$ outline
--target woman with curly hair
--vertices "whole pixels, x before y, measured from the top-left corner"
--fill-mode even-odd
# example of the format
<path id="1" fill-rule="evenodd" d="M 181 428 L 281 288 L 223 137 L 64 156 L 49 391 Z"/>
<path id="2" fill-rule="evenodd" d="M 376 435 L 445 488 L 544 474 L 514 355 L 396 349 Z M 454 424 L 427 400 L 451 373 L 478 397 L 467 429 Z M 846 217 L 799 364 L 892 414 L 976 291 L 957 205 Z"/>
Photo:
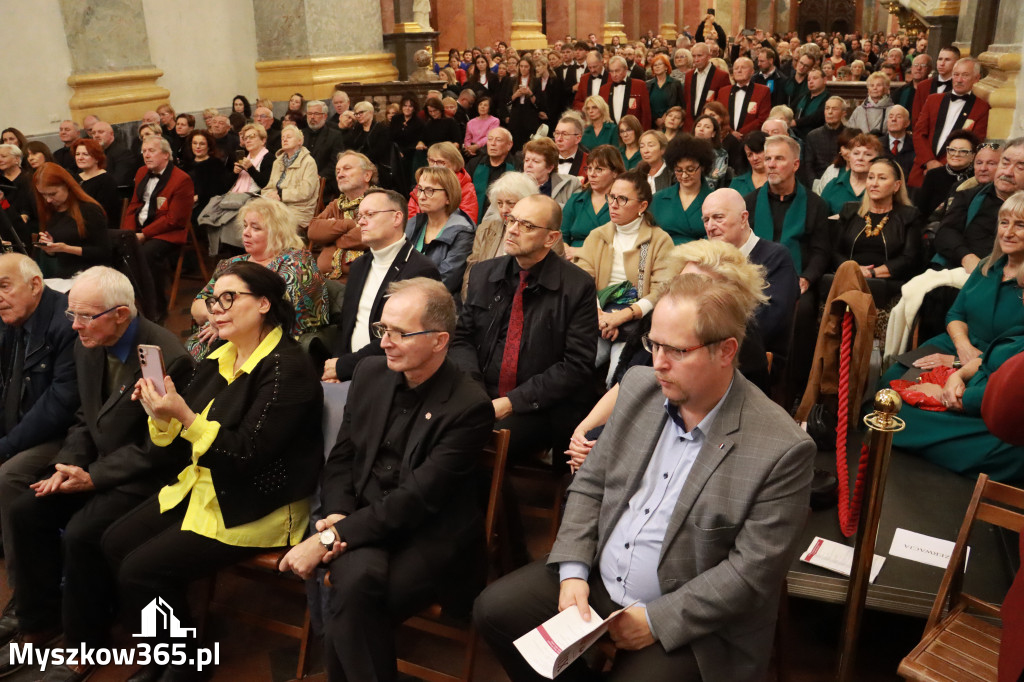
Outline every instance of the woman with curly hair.
<path id="1" fill-rule="evenodd" d="M 677 185 L 668 187 L 655 194 L 651 203 L 651 212 L 657 224 L 670 235 L 675 245 L 706 237 L 706 232 L 703 224 L 702 207 L 704 200 L 712 191 L 703 178 L 710 174 L 715 160 L 714 150 L 709 142 L 684 133 L 669 142 L 665 155 L 666 166 L 674 175 Z"/>

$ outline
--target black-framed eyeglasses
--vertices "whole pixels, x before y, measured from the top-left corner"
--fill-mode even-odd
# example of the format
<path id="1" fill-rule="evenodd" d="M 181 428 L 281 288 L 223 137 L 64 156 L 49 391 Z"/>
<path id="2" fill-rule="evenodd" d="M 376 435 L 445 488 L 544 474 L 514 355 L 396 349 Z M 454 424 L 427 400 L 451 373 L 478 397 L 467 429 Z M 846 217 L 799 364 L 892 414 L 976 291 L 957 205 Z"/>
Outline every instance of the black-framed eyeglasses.
<path id="1" fill-rule="evenodd" d="M 414 191 L 428 199 L 432 198 L 436 192 L 446 192 L 445 188 L 434 188 L 417 185 L 414 187 Z"/>
<path id="2" fill-rule="evenodd" d="M 67 319 L 73 323 L 77 321 L 84 324 L 97 319 L 115 310 L 124 305 L 119 304 L 105 310 L 96 314 L 81 313 L 65 309 L 64 314 Z"/>
<path id="3" fill-rule="evenodd" d="M 687 176 L 692 176 L 698 174 L 701 170 L 701 166 L 693 166 L 688 168 L 681 168 L 677 167 L 673 169 L 673 172 L 676 177 Z"/>
<path id="4" fill-rule="evenodd" d="M 679 361 L 683 359 L 686 354 L 711 345 L 724 341 L 726 339 L 720 339 L 685 348 L 680 348 L 654 341 L 649 338 L 649 335 L 646 334 L 641 337 L 642 347 L 653 355 L 658 351 L 665 353 L 668 358 L 673 361 Z"/>
<path id="5" fill-rule="evenodd" d="M 605 196 L 608 204 L 616 208 L 620 208 L 628 204 L 632 200 L 630 197 L 623 195 L 615 195 L 610 193 Z"/>
<path id="6" fill-rule="evenodd" d="M 426 334 L 436 333 L 440 333 L 440 330 L 425 330 L 413 332 L 403 332 L 393 329 L 389 329 L 381 322 L 377 322 L 371 325 L 371 329 L 375 337 L 382 339 L 386 334 L 392 343 L 396 343 L 408 338 Z"/>
<path id="7" fill-rule="evenodd" d="M 252 296 L 258 296 L 251 292 L 224 291 L 218 296 L 210 295 L 204 298 L 205 305 L 209 313 L 214 313 L 214 304 L 218 304 L 223 311 L 228 311 L 239 296 L 247 295 Z"/>
<path id="8" fill-rule="evenodd" d="M 383 210 L 358 212 L 354 214 L 353 218 L 356 223 L 360 223 L 364 219 L 368 221 L 378 214 L 385 213 L 392 213 L 397 212 L 397 209 L 381 209 Z"/>
<path id="9" fill-rule="evenodd" d="M 518 226 L 520 230 L 527 233 L 531 233 L 536 230 L 543 230 L 548 228 L 540 226 L 515 217 L 515 216 L 510 215 L 505 220 L 503 225 L 506 230 L 514 225 Z"/>

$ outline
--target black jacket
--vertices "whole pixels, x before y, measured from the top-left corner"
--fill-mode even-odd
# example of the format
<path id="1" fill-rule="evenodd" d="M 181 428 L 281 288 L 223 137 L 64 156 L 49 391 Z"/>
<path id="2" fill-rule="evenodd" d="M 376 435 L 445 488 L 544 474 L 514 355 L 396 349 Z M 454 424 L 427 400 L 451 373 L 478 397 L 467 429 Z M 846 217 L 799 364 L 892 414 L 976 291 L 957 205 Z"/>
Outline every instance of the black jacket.
<path id="1" fill-rule="evenodd" d="M 820 177 L 833 161 L 838 153 L 838 136 L 846 128 L 841 123 L 838 128 L 832 129 L 823 125 L 808 132 L 803 147 L 803 171 L 805 172 L 806 184 Z"/>
<path id="2" fill-rule="evenodd" d="M 892 152 L 890 139 L 888 134 L 878 134 L 877 137 L 882 143 L 884 155 L 889 158 L 893 158 L 900 166 L 904 174 L 904 178 L 908 177 L 914 166 L 914 161 L 916 155 L 913 142 L 913 134 L 908 130 L 905 134 L 902 146 L 898 154 L 894 156 Z"/>
<path id="3" fill-rule="evenodd" d="M 20 392 L 19 421 L 10 432 L 5 433 L 2 417 L 3 403 L 0 399 L 0 462 L 24 450 L 63 437 L 74 420 L 75 412 L 80 405 L 73 353 L 75 342 L 78 336 L 64 315 L 68 303 L 66 294 L 44 287 L 41 299 L 35 311 L 24 324 L 24 359 L 21 385 L 12 389 Z M 0 357 L 5 357 L 8 349 L 15 341 L 15 328 L 0 323 Z"/>
<path id="4" fill-rule="evenodd" d="M 219 373 L 218 360 L 208 358 L 199 364 L 183 396 L 191 409 L 199 413 L 214 399 L 207 419 L 221 424 L 216 437 L 202 458 L 202 465 L 210 469 L 225 525 L 230 528 L 257 520 L 283 506 L 304 499 L 314 491 L 323 461 L 322 423 L 323 393 L 319 375 L 309 357 L 296 341 L 284 334 L 276 348 L 248 374 L 242 374 L 229 385 Z M 193 445 L 179 436 L 166 448 L 150 446 L 148 456 L 154 458 L 169 458 L 171 462 L 188 461 Z"/>
<path id="5" fill-rule="evenodd" d="M 861 265 L 888 266 L 893 281 L 906 281 L 920 272 L 922 252 L 921 229 L 921 214 L 915 206 L 895 205 L 881 232 L 886 258 L 882 263 L 871 257 L 871 252 L 864 252 L 865 240 L 861 234 L 865 226 L 865 218 L 857 214 L 861 202 L 848 202 L 841 211 L 833 250 L 831 271 L 835 271 L 846 260 L 855 260 Z"/>
<path id="6" fill-rule="evenodd" d="M 335 178 L 335 169 L 339 153 L 345 149 L 340 129 L 325 124 L 318 131 L 310 128 L 305 131 L 303 144 L 310 153 L 316 163 L 319 175 L 329 180 Z"/>
<path id="7" fill-rule="evenodd" d="M 807 202 L 805 231 L 800 241 L 801 249 L 802 271 L 799 275 L 813 284 L 827 271 L 830 263 L 831 245 L 830 228 L 828 218 L 830 214 L 828 205 L 816 194 L 807 189 Z M 749 215 L 748 219 L 751 226 L 755 225 L 755 219 L 757 204 L 757 195 L 760 190 L 756 190 L 745 197 L 745 201 Z"/>
<path id="8" fill-rule="evenodd" d="M 389 370 L 383 357 L 373 357 L 360 364 L 354 375 L 338 438 L 324 468 L 321 497 L 323 514 L 342 513 L 347 517 L 335 525 L 340 540 L 346 542 L 350 551 L 369 545 L 399 551 L 410 547 L 421 556 L 438 585 L 460 580 L 453 570 L 470 564 L 470 549 L 483 546 L 483 530 L 476 475 L 480 455 L 490 438 L 494 420 L 493 405 L 486 395 L 448 359 L 431 378 L 418 415 L 409 431 L 396 489 L 377 500 L 366 500 L 363 496 L 387 426 L 387 418 L 396 388 L 404 383 L 403 374 Z"/>
<path id="9" fill-rule="evenodd" d="M 770 300 L 756 309 L 755 315 L 766 349 L 784 355 L 788 354 L 790 338 L 796 303 L 800 295 L 798 276 L 789 250 L 781 244 L 763 239 L 759 239 L 748 256 L 749 262 L 765 267 L 765 278 L 769 287 L 764 291 Z"/>
<path id="10" fill-rule="evenodd" d="M 113 177 L 122 195 L 129 196 L 134 186 L 134 178 L 136 171 L 139 167 L 139 158 L 130 150 L 116 139 L 104 150 L 106 157 L 106 169 Z"/>
<path id="11" fill-rule="evenodd" d="M 354 353 L 351 349 L 351 338 L 355 327 L 360 299 L 374 259 L 372 251 L 368 251 L 351 263 L 348 280 L 344 291 L 340 323 L 334 353 L 337 358 L 336 372 L 341 382 L 352 379 L 357 364 L 364 358 L 374 355 L 383 355 L 379 341 L 369 329 L 370 343 Z M 440 275 L 437 268 L 429 258 L 413 248 L 413 243 L 407 240 L 396 256 L 375 295 L 368 324 L 372 324 L 380 320 L 388 286 L 393 282 L 418 277 L 427 277 L 440 281 Z"/>
<path id="12" fill-rule="evenodd" d="M 935 237 L 935 251 L 948 261 L 948 267 L 959 267 L 963 258 L 970 253 L 983 258 L 991 253 L 996 233 L 998 211 L 1003 202 L 997 195 L 991 182 L 972 189 L 954 192 L 952 202 L 946 212 Z M 968 224 L 968 215 L 971 203 L 980 192 L 987 193 L 979 209 Z"/>
<path id="13" fill-rule="evenodd" d="M 142 375 L 137 352 L 134 348 L 128 355 L 121 386 L 103 402 L 102 396 L 105 383 L 106 348 L 86 348 L 79 342 L 73 347 L 81 406 L 54 463 L 78 466 L 88 471 L 97 490 L 101 491 L 117 487 L 147 496 L 156 492 L 159 487 L 173 480 L 189 460 L 184 456 L 175 461 L 164 461 L 162 466 L 146 452 L 149 442 L 148 418 L 140 402 L 131 400 L 134 384 Z M 193 370 L 191 358 L 175 334 L 140 316 L 135 340 L 136 344 L 151 344 L 161 347 L 167 372 L 178 387 L 187 385 Z"/>
<path id="14" fill-rule="evenodd" d="M 546 409 L 568 400 L 576 400 L 586 393 L 595 362 L 598 336 L 595 281 L 581 269 L 551 251 L 533 270 L 523 296 L 524 322 L 515 388 L 507 394 L 515 413 L 527 413 Z M 512 303 L 519 283 L 512 256 L 505 256 L 478 263 L 471 272 L 466 296 L 450 354 L 452 360 L 483 385 L 492 398 L 498 397 L 497 386 Z"/>

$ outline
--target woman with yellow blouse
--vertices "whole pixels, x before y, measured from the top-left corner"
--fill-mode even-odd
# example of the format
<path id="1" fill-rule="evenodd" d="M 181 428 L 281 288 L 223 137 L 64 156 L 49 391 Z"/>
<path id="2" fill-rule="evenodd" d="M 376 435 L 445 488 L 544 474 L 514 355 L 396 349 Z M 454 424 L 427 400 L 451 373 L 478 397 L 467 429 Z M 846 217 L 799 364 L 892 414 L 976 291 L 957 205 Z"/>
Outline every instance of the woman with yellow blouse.
<path id="1" fill-rule="evenodd" d="M 150 416 L 150 458 L 179 460 L 184 467 L 175 481 L 109 528 L 103 539 L 104 552 L 117 574 L 122 605 L 130 618 L 138 618 L 145 607 L 158 597 L 171 607 L 184 628 L 192 625 L 186 595 L 189 583 L 266 550 L 300 543 L 310 521 L 308 497 L 314 491 L 323 459 L 321 420 L 323 400 L 318 371 L 290 333 L 296 317 L 285 295 L 285 282 L 271 270 L 255 263 L 237 262 L 222 272 L 206 302 L 222 343 L 199 364 L 187 389 L 181 395 L 168 376 L 159 388 L 149 379 L 140 379 L 133 394 Z M 164 675 L 188 680 L 188 666 L 174 667 Z M 195 637 L 183 640 L 187 651 L 196 645 Z M 167 633 L 157 633 L 158 644 L 170 639 Z"/>

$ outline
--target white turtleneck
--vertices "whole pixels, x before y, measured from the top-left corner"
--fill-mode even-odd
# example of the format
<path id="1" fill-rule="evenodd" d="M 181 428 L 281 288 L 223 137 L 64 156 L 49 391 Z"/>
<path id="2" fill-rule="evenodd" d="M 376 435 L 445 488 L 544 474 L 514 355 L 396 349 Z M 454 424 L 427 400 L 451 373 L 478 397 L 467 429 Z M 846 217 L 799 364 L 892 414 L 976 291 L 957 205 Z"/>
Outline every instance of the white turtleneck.
<path id="1" fill-rule="evenodd" d="M 624 257 L 625 253 L 636 248 L 639 230 L 643 217 L 642 215 L 633 221 L 625 225 L 615 225 L 615 233 L 612 246 L 612 261 L 609 285 L 615 284 L 629 280 L 636 286 L 638 277 L 634 276 L 633 280 L 628 276 L 625 270 Z M 644 298 L 636 302 L 646 316 L 654 306 Z M 642 297 L 642 292 L 638 292 Z"/>
<path id="2" fill-rule="evenodd" d="M 404 235 L 396 242 L 380 249 L 370 249 L 372 256 L 372 262 L 361 292 L 357 309 L 357 314 L 350 342 L 351 351 L 356 352 L 371 342 L 369 323 L 374 301 L 388 271 L 399 252 L 406 242 Z"/>

